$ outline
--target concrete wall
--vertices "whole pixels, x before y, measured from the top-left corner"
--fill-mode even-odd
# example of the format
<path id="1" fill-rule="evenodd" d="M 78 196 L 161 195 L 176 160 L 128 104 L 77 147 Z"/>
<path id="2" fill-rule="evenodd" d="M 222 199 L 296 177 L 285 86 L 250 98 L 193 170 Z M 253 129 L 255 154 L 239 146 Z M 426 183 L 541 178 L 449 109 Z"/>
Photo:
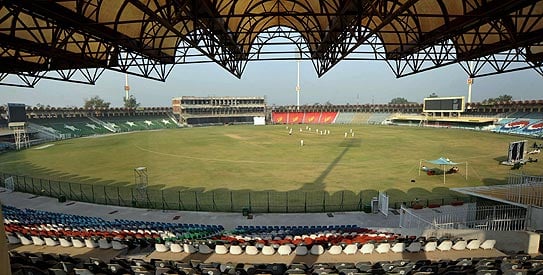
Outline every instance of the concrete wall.
<path id="1" fill-rule="evenodd" d="M 530 223 L 529 225 L 530 229 L 537 230 L 543 230 L 543 208 L 539 207 L 536 207 L 532 206 L 529 210 L 530 219 Z"/>
<path id="2" fill-rule="evenodd" d="M 501 251 L 506 252 L 510 252 L 515 253 L 520 251 L 520 252 L 532 254 L 537 254 L 539 249 L 540 239 L 540 235 L 536 233 L 527 231 L 486 231 L 486 237 L 489 239 L 497 239 L 496 248 Z"/>

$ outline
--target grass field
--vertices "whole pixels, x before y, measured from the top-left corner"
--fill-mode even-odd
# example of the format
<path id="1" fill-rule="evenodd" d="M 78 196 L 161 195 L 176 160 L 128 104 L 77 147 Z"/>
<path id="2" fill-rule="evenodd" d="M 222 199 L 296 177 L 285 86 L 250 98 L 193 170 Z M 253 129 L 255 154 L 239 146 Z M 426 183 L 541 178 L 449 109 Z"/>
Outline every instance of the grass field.
<path id="1" fill-rule="evenodd" d="M 332 194 L 339 191 L 364 192 L 373 196 L 376 191 L 388 191 L 393 202 L 418 197 L 440 197 L 452 195 L 447 188 L 488 185 L 505 183 L 511 167 L 499 165 L 499 161 L 506 159 L 509 142 L 525 139 L 518 137 L 466 130 L 389 126 L 355 125 L 309 125 L 313 131 L 306 130 L 306 125 L 295 125 L 291 136 L 285 126 L 223 126 L 142 132 L 66 140 L 17 152 L 0 155 L 0 172 L 9 173 L 81 183 L 90 183 L 99 185 L 122 186 L 134 184 L 134 167 L 146 166 L 148 170 L 150 188 L 173 190 L 280 191 L 324 191 Z M 464 164 L 458 165 L 461 173 L 447 175 L 445 185 L 442 176 L 419 175 L 419 160 L 438 159 L 441 155 L 454 161 L 470 163 L 467 172 Z M 543 174 L 543 161 L 526 164 L 520 171 L 529 174 Z M 330 130 L 330 135 L 319 135 L 315 128 Z M 355 136 L 343 137 L 351 128 Z M 534 140 L 528 140 L 528 145 L 533 144 Z M 302 138 L 305 146 L 299 146 Z M 468 171 L 468 180 L 464 177 Z"/>

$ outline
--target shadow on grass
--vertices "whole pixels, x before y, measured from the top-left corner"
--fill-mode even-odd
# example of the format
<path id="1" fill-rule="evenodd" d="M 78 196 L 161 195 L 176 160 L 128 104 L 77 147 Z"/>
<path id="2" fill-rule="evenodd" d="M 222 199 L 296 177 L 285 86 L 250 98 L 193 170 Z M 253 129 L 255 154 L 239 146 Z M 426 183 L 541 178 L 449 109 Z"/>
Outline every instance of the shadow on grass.
<path id="1" fill-rule="evenodd" d="M 501 164 L 501 162 L 506 161 L 508 160 L 508 156 L 501 156 L 493 158 L 497 163 L 497 164 Z"/>
<path id="2" fill-rule="evenodd" d="M 483 185 L 489 186 L 496 185 L 500 185 L 507 184 L 507 179 L 488 178 L 484 178 L 480 181 L 484 184 Z"/>

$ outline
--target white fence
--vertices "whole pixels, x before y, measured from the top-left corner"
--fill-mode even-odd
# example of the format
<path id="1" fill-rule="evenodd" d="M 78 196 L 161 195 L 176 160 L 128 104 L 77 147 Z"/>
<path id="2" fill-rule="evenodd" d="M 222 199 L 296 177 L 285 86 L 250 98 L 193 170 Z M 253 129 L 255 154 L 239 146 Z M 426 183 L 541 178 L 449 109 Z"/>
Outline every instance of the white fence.
<path id="1" fill-rule="evenodd" d="M 378 210 L 386 216 L 388 216 L 389 208 L 389 197 L 386 193 L 379 191 L 378 202 Z"/>
<path id="2" fill-rule="evenodd" d="M 506 196 L 506 199 L 510 201 L 522 204 L 529 205 L 543 206 L 543 176 L 533 176 L 517 174 L 511 174 L 508 181 L 509 183 Z"/>

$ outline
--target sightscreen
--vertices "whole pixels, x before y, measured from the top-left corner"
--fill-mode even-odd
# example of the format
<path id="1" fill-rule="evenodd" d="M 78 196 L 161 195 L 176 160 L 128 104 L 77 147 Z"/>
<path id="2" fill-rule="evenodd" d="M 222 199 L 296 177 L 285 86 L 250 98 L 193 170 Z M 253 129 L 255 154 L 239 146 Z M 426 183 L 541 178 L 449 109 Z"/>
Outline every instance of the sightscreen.
<path id="1" fill-rule="evenodd" d="M 524 157 L 525 145 L 527 141 L 525 140 L 521 141 L 512 142 L 509 144 L 508 155 L 508 162 L 510 163 L 514 163 L 518 162 L 523 161 Z"/>
<path id="2" fill-rule="evenodd" d="M 424 98 L 424 105 L 423 112 L 464 112 L 464 97 L 447 97 L 445 98 Z"/>
<path id="3" fill-rule="evenodd" d="M 26 122 L 27 120 L 25 105 L 25 104 L 12 103 L 8 103 L 8 122 Z"/>

